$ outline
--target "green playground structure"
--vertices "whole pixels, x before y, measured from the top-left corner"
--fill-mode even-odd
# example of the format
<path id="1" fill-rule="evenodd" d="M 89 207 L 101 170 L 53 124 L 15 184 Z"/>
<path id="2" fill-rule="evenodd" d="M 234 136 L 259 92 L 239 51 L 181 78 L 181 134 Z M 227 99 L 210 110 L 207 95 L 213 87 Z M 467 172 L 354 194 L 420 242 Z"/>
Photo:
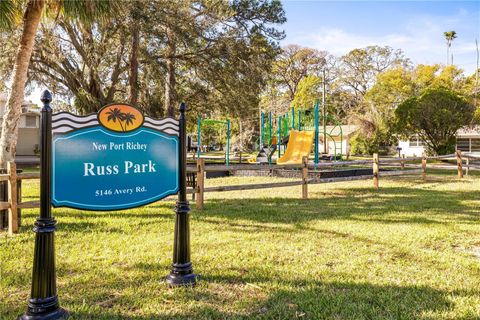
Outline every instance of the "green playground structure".
<path id="1" fill-rule="evenodd" d="M 287 143 L 290 129 L 301 131 L 315 131 L 314 140 L 314 151 L 315 163 L 318 164 L 320 159 L 319 156 L 320 151 L 319 148 L 320 136 L 323 136 L 324 146 L 323 153 L 328 153 L 328 141 L 333 141 L 333 155 L 335 160 L 343 158 L 343 133 L 341 123 L 334 115 L 325 112 L 321 113 L 320 112 L 318 99 L 312 108 L 296 108 L 292 106 L 289 112 L 283 115 L 275 116 L 270 112 L 267 114 L 261 111 L 260 120 L 260 135 L 259 152 L 263 151 L 266 145 L 270 150 L 275 148 L 279 158 L 282 154 L 282 150 L 281 146 Z M 335 137 L 340 137 L 339 148 Z M 270 157 L 274 154 L 270 151 L 269 164 L 271 161 Z"/>
<path id="2" fill-rule="evenodd" d="M 230 119 L 222 120 L 207 119 L 203 119 L 200 117 L 198 117 L 197 124 L 197 158 L 201 158 L 201 132 L 202 126 L 212 126 L 216 124 L 221 124 L 226 126 L 227 130 L 227 144 L 225 150 L 225 164 L 228 166 L 230 162 L 230 127 Z"/>

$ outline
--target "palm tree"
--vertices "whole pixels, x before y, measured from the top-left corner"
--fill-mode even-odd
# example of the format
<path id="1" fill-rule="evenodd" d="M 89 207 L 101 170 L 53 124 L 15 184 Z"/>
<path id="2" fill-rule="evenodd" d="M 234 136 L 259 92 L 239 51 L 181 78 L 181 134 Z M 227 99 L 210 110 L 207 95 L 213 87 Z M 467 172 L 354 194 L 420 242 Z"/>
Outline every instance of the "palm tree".
<path id="1" fill-rule="evenodd" d="M 20 0 L 0 0 L 0 28 L 6 29 L 11 28 L 21 20 L 22 22 L 22 32 L 13 70 L 12 86 L 8 96 L 3 119 L 0 143 L 0 167 L 4 168 L 7 161 L 14 161 L 18 134 L 18 125 L 21 113 L 21 105 L 23 101 L 28 69 L 34 45 L 35 37 L 43 12 L 46 11 L 56 17 L 60 14 L 67 18 L 78 19 L 84 22 L 91 22 L 106 16 L 108 14 L 113 14 L 118 5 L 112 0 L 30 0 L 26 1 Z M 23 20 L 19 18 L 23 16 Z"/>
<path id="2" fill-rule="evenodd" d="M 129 112 L 127 113 L 126 113 L 124 118 L 125 122 L 125 128 L 124 130 L 126 131 L 128 125 L 134 124 L 133 123 L 133 121 L 136 120 L 135 115 L 134 115 Z"/>
<path id="3" fill-rule="evenodd" d="M 447 42 L 447 66 L 449 63 L 449 59 L 450 55 L 449 51 L 453 41 L 457 36 L 456 35 L 456 31 L 452 31 L 454 30 L 450 31 L 444 32 L 444 35 Z M 453 55 L 452 53 L 451 64 L 453 64 Z"/>
<path id="4" fill-rule="evenodd" d="M 118 108 L 113 108 L 115 109 L 110 108 L 108 112 L 105 113 L 108 114 L 107 121 L 113 121 L 115 124 L 118 119 L 121 127 L 122 131 L 125 131 L 124 126 L 123 128 L 122 122 L 126 117 L 125 113 L 121 112 L 122 111 Z"/>

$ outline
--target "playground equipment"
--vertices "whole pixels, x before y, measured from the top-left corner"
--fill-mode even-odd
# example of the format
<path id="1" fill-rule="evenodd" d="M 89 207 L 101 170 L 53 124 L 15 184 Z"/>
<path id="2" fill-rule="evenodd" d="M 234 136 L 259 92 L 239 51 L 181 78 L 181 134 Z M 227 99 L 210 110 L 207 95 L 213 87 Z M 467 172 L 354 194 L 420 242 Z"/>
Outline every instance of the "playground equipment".
<path id="1" fill-rule="evenodd" d="M 288 137 L 288 119 L 283 116 L 278 117 L 277 125 L 278 129 L 276 134 L 273 128 L 273 117 L 271 112 L 268 113 L 268 124 L 265 123 L 265 114 L 266 113 L 262 112 L 260 122 L 261 120 L 261 129 L 259 147 L 259 152 L 254 162 L 267 163 L 271 164 L 272 158 L 276 151 L 278 151 L 278 158 L 281 154 L 281 146 L 285 144 L 284 139 Z"/>
<path id="2" fill-rule="evenodd" d="M 260 151 L 256 157 L 256 162 L 263 163 L 271 163 L 271 161 L 272 157 L 277 149 L 277 138 L 273 136 L 268 146 L 266 147 L 261 148 Z"/>
<path id="3" fill-rule="evenodd" d="M 277 164 L 300 164 L 304 156 L 309 156 L 311 151 L 315 132 L 313 131 L 303 131 L 291 130 L 288 144 L 284 155 L 277 159 Z"/>
<path id="4" fill-rule="evenodd" d="M 227 144 L 225 150 L 225 162 L 228 167 L 230 160 L 230 119 L 225 120 L 203 119 L 200 117 L 198 117 L 197 126 L 197 158 L 201 158 L 201 132 L 202 124 L 205 126 L 211 126 L 217 124 L 221 124 L 226 126 L 227 130 Z"/>
<path id="5" fill-rule="evenodd" d="M 325 112 L 320 114 L 318 100 L 313 108 L 296 110 L 294 105 L 287 114 L 274 117 L 271 112 L 268 115 L 268 122 L 265 121 L 265 113 L 261 112 L 261 128 L 259 148 L 259 153 L 257 157 L 257 162 L 264 163 L 271 163 L 273 155 L 277 151 L 277 158 L 280 159 L 282 154 L 282 145 L 286 154 L 290 140 L 290 130 L 314 132 L 314 162 L 318 165 L 320 158 L 320 153 L 325 154 L 324 158 L 336 160 L 342 159 L 343 153 L 343 133 L 340 121 L 334 116 Z M 324 149 L 320 151 L 320 136 L 322 138 Z M 272 119 L 276 119 L 277 130 L 273 130 L 274 120 Z M 332 153 L 332 157 L 327 155 Z M 273 138 L 276 133 L 276 139 Z"/>

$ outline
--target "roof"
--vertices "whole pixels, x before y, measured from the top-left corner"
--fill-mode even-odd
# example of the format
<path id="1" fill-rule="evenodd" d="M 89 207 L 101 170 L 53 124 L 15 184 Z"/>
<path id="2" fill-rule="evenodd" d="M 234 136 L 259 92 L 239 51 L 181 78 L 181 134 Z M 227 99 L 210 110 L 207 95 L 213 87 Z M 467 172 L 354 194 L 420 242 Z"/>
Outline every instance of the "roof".
<path id="1" fill-rule="evenodd" d="M 457 137 L 480 137 L 480 126 L 476 125 L 474 126 L 466 126 L 462 128 L 457 131 Z"/>
<path id="2" fill-rule="evenodd" d="M 25 100 L 22 103 L 22 114 L 39 114 L 40 112 L 40 108 L 35 104 L 31 101 Z M 7 104 L 8 94 L 4 93 L 0 93 L 0 117 L 2 117 L 3 116 L 6 104 Z"/>
<path id="3" fill-rule="evenodd" d="M 350 136 L 358 130 L 358 126 L 354 125 L 345 125 L 337 126 L 327 125 L 326 128 L 326 132 L 332 136 L 339 136 L 341 132 L 344 137 L 346 137 Z M 321 127 L 319 128 L 320 132 L 323 132 L 323 128 Z M 341 131 L 340 130 L 341 127 Z"/>

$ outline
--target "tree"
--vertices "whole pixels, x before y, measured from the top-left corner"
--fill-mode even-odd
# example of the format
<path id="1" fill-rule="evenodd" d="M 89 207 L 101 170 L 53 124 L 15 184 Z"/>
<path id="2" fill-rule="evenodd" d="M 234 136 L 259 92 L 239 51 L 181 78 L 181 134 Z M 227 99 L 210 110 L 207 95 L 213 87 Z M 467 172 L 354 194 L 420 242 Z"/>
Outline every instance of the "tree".
<path id="1" fill-rule="evenodd" d="M 420 138 L 427 147 L 428 152 L 432 154 L 446 154 L 454 152 L 456 132 L 461 128 L 471 124 L 475 110 L 474 106 L 452 91 L 441 89 L 426 89 L 418 96 L 406 100 L 395 110 L 397 132 L 404 136 L 409 136 L 413 134 L 418 134 Z"/>
<path id="2" fill-rule="evenodd" d="M 469 98 L 473 91 L 466 85 L 471 83 L 464 76 L 462 71 L 454 66 L 442 67 L 439 65 L 418 65 L 412 70 L 398 66 L 377 75 L 375 83 L 371 89 L 367 92 L 362 100 L 361 111 L 352 112 L 350 117 L 360 128 L 361 133 L 354 139 L 359 141 L 354 145 L 359 147 L 357 151 L 362 151 L 370 153 L 373 150 L 378 150 L 380 145 L 390 145 L 395 142 L 395 111 L 401 103 L 409 98 L 421 95 L 427 89 L 439 89 L 452 90 L 458 95 Z"/>
<path id="3" fill-rule="evenodd" d="M 132 55 L 128 54 L 129 49 L 128 45 L 129 29 L 123 22 L 129 16 L 120 14 L 107 20 L 94 23 L 84 23 L 80 21 L 72 21 L 60 17 L 54 26 L 43 25 L 37 37 L 37 43 L 30 66 L 32 80 L 45 85 L 53 90 L 58 96 L 71 101 L 79 113 L 86 114 L 98 111 L 100 107 L 119 100 L 123 101 L 127 100 L 131 102 L 137 99 L 137 80 L 132 77 L 132 69 L 131 65 Z M 126 87 L 127 82 L 136 88 L 129 91 Z"/>
<path id="4" fill-rule="evenodd" d="M 365 95 L 365 100 L 370 103 L 374 104 L 381 112 L 388 112 L 394 110 L 401 102 L 415 94 L 415 85 L 411 71 L 400 66 L 386 71 L 377 75 L 375 84 Z"/>
<path id="5" fill-rule="evenodd" d="M 369 89 L 374 85 L 377 75 L 392 68 L 401 67 L 408 68 L 410 65 L 410 60 L 404 56 L 403 51 L 399 49 L 395 50 L 387 46 L 383 47 L 377 46 L 368 46 L 367 48 L 355 49 L 351 51 L 346 55 L 341 58 L 341 76 L 339 80 L 342 84 L 351 89 L 360 102 Z"/>
<path id="6" fill-rule="evenodd" d="M 324 51 L 320 51 L 315 49 L 307 48 L 296 45 L 289 45 L 284 47 L 274 64 L 273 69 L 273 77 L 276 85 L 285 92 L 290 103 L 294 100 L 301 82 L 305 77 L 318 75 L 319 73 L 326 64 L 327 53 Z"/>
<path id="7" fill-rule="evenodd" d="M 444 36 L 446 40 L 447 48 L 447 65 L 449 65 L 449 60 L 451 65 L 453 65 L 453 53 L 450 61 L 450 55 L 449 53 L 453 40 L 457 37 L 456 32 L 456 31 L 451 30 L 453 31 L 450 31 L 444 32 Z"/>
<path id="8" fill-rule="evenodd" d="M 219 112 L 225 115 L 237 115 L 249 114 L 258 104 L 258 96 L 263 89 L 271 67 L 271 63 L 278 51 L 276 41 L 284 35 L 271 26 L 284 20 L 284 13 L 278 1 L 220 1 L 191 1 L 179 2 L 165 1 L 137 1 L 125 2 L 119 13 L 105 21 L 89 24 L 59 18 L 56 25 L 42 25 L 33 59 L 31 78 L 37 82 L 57 86 L 56 92 L 61 92 L 64 97 L 73 96 L 76 107 L 82 113 L 96 112 L 100 105 L 117 101 L 130 101 L 152 116 L 174 115 L 179 101 L 186 101 L 191 115 Z"/>
<path id="9" fill-rule="evenodd" d="M 31 0 L 27 3 L 23 19 L 23 28 L 19 46 L 17 52 L 13 72 L 12 87 L 8 96 L 2 124 L 2 131 L 0 141 L 0 167 L 4 168 L 7 161 L 13 161 L 16 153 L 16 144 L 18 133 L 18 127 L 21 111 L 21 105 L 23 101 L 29 63 L 33 49 L 34 41 L 37 28 L 39 24 L 45 3 L 43 0 Z M 7 17 L 15 14 L 13 11 L 9 11 L 8 16 L 0 16 L 0 20 L 8 19 L 8 25 L 12 21 Z M 19 10 L 19 4 L 12 4 L 10 10 Z M 5 0 L 1 3 L 5 3 L 9 2 Z"/>
<path id="10" fill-rule="evenodd" d="M 131 26 L 130 33 L 131 31 L 131 47 L 129 61 L 129 78 L 128 76 L 129 84 L 129 102 L 133 105 L 137 105 L 138 100 L 139 96 L 139 84 L 138 80 L 139 66 L 138 56 L 140 47 L 140 24 L 141 6 L 139 1 L 134 1 L 129 5 L 131 6 L 129 14 L 130 20 L 129 22 Z"/>
<path id="11" fill-rule="evenodd" d="M 321 93 L 322 87 L 323 82 L 321 77 L 314 75 L 308 75 L 301 80 L 298 85 L 293 102 L 293 105 L 299 108 L 311 108 L 317 99 L 318 100 Z"/>
<path id="12" fill-rule="evenodd" d="M 359 127 L 359 132 L 353 139 L 351 153 L 362 153 L 371 154 L 375 152 L 388 152 L 388 147 L 397 142 L 392 128 L 394 120 L 394 114 L 395 110 L 400 103 L 413 95 L 415 86 L 413 82 L 411 72 L 407 69 L 399 66 L 381 73 L 377 76 L 375 85 L 364 95 L 362 112 L 356 114 L 352 114 L 351 118 Z"/>
<path id="13" fill-rule="evenodd" d="M 16 145 L 18 133 L 18 124 L 21 112 L 21 105 L 23 101 L 28 69 L 34 45 L 35 36 L 46 4 L 50 12 L 57 16 L 61 14 L 67 17 L 74 17 L 85 21 L 97 18 L 111 12 L 112 7 L 109 1 L 92 1 L 84 0 L 76 1 L 46 0 L 29 0 L 23 7 L 23 1 L 19 0 L 2 0 L 0 9 L 0 25 L 7 27 L 11 27 L 17 17 L 23 13 L 22 31 L 13 69 L 12 86 L 8 96 L 7 102 L 3 119 L 1 136 L 0 141 L 0 167 L 5 167 L 6 162 L 14 160 L 16 152 Z"/>
<path id="14" fill-rule="evenodd" d="M 145 35 L 147 43 L 145 49 L 152 62 L 157 64 L 152 67 L 163 70 L 164 104 L 168 114 L 172 114 L 182 93 L 187 96 L 198 106 L 198 100 L 204 100 L 201 109 L 208 105 L 207 99 L 215 100 L 217 107 L 225 109 L 231 101 L 229 113 L 245 106 L 251 107 L 253 102 L 258 104 L 258 92 L 263 89 L 272 61 L 276 54 L 277 41 L 283 39 L 284 34 L 273 26 L 285 22 L 285 14 L 279 1 L 253 1 L 247 0 L 225 1 L 189 1 L 154 3 L 148 6 L 147 23 L 150 31 Z M 191 97 L 198 97 L 197 102 Z M 229 101 L 220 102 L 221 98 Z"/>

